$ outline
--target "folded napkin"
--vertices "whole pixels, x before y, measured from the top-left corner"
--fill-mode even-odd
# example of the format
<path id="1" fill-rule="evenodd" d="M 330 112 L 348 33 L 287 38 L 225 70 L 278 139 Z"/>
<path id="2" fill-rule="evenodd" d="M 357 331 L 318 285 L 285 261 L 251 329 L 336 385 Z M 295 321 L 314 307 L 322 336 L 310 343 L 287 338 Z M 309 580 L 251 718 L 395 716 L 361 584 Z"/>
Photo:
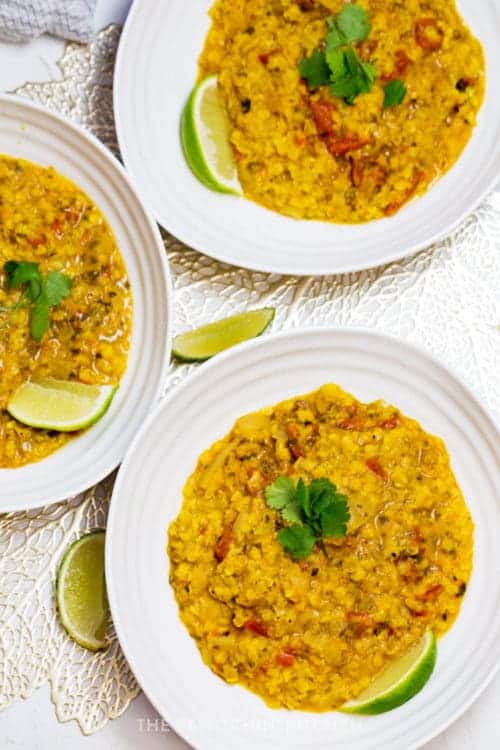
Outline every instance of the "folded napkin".
<path id="1" fill-rule="evenodd" d="M 0 40 L 15 42 L 24 42 L 39 36 L 45 32 L 68 40 L 87 42 L 93 37 L 93 18 L 97 0 L 0 0 Z"/>

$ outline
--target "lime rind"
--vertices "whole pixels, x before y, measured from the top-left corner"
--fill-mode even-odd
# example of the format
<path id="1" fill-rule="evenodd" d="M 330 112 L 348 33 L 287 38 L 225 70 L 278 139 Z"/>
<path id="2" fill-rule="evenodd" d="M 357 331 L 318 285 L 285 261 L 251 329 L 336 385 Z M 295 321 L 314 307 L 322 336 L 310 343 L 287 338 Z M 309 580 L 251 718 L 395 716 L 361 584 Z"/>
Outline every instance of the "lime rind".
<path id="1" fill-rule="evenodd" d="M 105 532 L 101 529 L 86 534 L 73 542 L 68 548 L 65 553 L 59 567 L 56 580 L 56 607 L 62 625 L 70 638 L 85 649 L 95 652 L 105 649 L 108 644 L 105 634 L 109 618 L 109 613 L 104 576 L 104 552 Z M 75 616 L 68 611 L 65 593 L 71 585 L 68 576 L 68 571 L 72 572 L 74 579 L 78 578 L 78 584 L 83 580 L 82 571 L 78 571 L 79 575 L 70 569 L 75 557 L 82 549 L 82 545 L 95 544 L 96 541 L 102 563 L 102 579 L 103 585 L 98 597 L 97 607 L 93 607 L 93 611 L 86 614 L 91 618 L 96 615 L 86 633 L 75 620 Z"/>
<path id="2" fill-rule="evenodd" d="M 98 386 L 91 386 L 79 383 L 46 378 L 28 381 L 21 385 L 7 405 L 7 411 L 16 420 L 33 428 L 51 430 L 62 432 L 74 432 L 92 427 L 107 412 L 118 389 L 118 385 Z"/>
<path id="3" fill-rule="evenodd" d="M 194 102 L 197 91 L 196 87 L 191 94 L 183 111 L 181 121 L 181 140 L 185 157 L 187 162 L 197 179 L 210 189 L 221 192 L 219 184 L 212 178 L 201 147 L 194 123 Z"/>
<path id="4" fill-rule="evenodd" d="M 391 670 L 396 670 L 399 663 L 408 658 L 406 655 L 385 670 L 374 682 L 370 687 L 354 700 L 350 701 L 339 710 L 345 713 L 369 715 L 381 714 L 397 708 L 410 700 L 421 691 L 430 678 L 434 670 L 437 658 L 437 643 L 434 634 L 429 631 L 423 637 L 422 641 L 413 648 L 417 650 L 421 644 L 420 656 L 416 658 L 411 668 L 407 669 L 400 678 L 391 686 L 377 694 L 377 684 L 387 682 L 387 673 Z"/>
<path id="5" fill-rule="evenodd" d="M 205 133 L 206 149 L 203 145 L 199 132 L 204 128 L 202 109 L 205 97 L 212 95 L 217 96 L 217 76 L 210 76 L 199 83 L 193 90 L 184 108 L 181 118 L 181 141 L 186 161 L 194 174 L 206 187 L 221 193 L 241 196 L 242 191 L 237 175 L 236 166 L 229 142 L 224 150 L 224 167 L 221 166 L 221 160 L 218 156 L 217 149 L 209 132 Z M 219 135 L 228 140 L 229 134 L 225 132 Z M 211 150 L 210 159 L 214 164 L 209 163 L 207 150 Z M 222 109 L 221 119 L 225 117 Z M 222 172 L 229 172 L 226 176 Z M 209 148 L 210 143 L 214 148 Z"/>
<path id="6" fill-rule="evenodd" d="M 199 362 L 204 361 L 229 348 L 250 339 L 260 336 L 269 328 L 275 317 L 275 308 L 264 308 L 238 314 L 210 324 L 202 326 L 192 331 L 176 336 L 173 343 L 173 353 L 176 358 L 185 362 Z"/>

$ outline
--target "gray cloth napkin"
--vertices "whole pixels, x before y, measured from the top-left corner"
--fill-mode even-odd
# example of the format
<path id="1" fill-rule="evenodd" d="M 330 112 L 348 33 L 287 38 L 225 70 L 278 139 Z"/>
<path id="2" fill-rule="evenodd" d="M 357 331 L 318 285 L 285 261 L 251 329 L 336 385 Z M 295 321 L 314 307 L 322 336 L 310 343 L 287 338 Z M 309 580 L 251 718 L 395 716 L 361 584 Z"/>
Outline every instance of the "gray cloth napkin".
<path id="1" fill-rule="evenodd" d="M 89 42 L 93 35 L 93 18 L 97 0 L 0 0 L 0 40 L 14 42 L 24 42 L 39 36 L 45 32 L 68 40 L 83 42 Z"/>

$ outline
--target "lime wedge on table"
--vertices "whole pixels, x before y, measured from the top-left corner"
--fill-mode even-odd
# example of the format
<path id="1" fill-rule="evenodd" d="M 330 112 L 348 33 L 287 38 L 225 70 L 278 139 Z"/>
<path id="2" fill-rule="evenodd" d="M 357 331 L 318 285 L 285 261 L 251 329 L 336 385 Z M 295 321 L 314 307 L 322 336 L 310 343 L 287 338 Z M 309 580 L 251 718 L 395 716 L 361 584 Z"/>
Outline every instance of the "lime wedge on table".
<path id="1" fill-rule="evenodd" d="M 186 159 L 195 176 L 205 185 L 215 191 L 240 195 L 241 187 L 238 178 L 236 164 L 230 141 L 230 124 L 225 108 L 218 91 L 217 76 L 210 76 L 195 87 L 183 111 L 181 122 L 181 140 Z"/>
<path id="2" fill-rule="evenodd" d="M 51 379 L 35 379 L 26 382 L 19 387 L 7 405 L 8 413 L 21 423 L 37 428 L 67 432 L 72 432 L 89 427 L 102 417 L 107 410 L 116 392 L 118 386 L 93 386 L 74 382 Z"/>
<path id="3" fill-rule="evenodd" d="M 422 639 L 405 654 L 384 670 L 374 681 L 357 699 L 349 701 L 341 710 L 346 713 L 369 714 L 378 714 L 397 708 L 415 696 L 426 684 L 433 672 L 437 655 L 436 639 L 432 632 L 426 632 Z"/>
<path id="4" fill-rule="evenodd" d="M 179 359 L 186 361 L 203 361 L 222 351 L 242 342 L 260 335 L 268 328 L 275 316 L 275 308 L 264 308 L 257 310 L 238 314 L 198 328 L 192 331 L 176 336 L 173 343 L 173 354 Z"/>
<path id="5" fill-rule="evenodd" d="M 83 647 L 92 651 L 104 649 L 107 645 L 105 636 L 109 618 L 109 610 L 106 591 L 104 565 L 105 531 L 97 531 L 85 535 L 72 544 L 65 554 L 58 571 L 56 585 L 56 597 L 57 607 L 62 624 L 70 637 Z"/>

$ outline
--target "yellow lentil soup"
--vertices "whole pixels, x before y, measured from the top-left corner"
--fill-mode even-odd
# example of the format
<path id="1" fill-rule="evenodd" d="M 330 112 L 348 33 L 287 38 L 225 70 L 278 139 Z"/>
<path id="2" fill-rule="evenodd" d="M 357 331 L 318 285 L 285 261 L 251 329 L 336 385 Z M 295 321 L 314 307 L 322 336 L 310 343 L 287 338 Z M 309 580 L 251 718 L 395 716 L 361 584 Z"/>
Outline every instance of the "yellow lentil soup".
<path id="1" fill-rule="evenodd" d="M 71 440 L 71 435 L 30 428 L 15 421 L 6 411 L 8 401 L 23 382 L 34 377 L 50 377 L 95 385 L 118 384 L 126 366 L 131 333 L 132 299 L 125 267 L 112 232 L 101 212 L 79 188 L 54 170 L 7 156 L 0 157 L 0 468 L 15 468 L 44 458 Z M 19 289 L 9 288 L 4 265 L 10 261 L 36 263 L 43 274 L 58 270 L 71 279 L 71 293 L 50 313 L 50 328 L 38 343 L 30 333 L 29 310 L 23 307 L 12 311 L 21 294 Z"/>
<path id="2" fill-rule="evenodd" d="M 472 569 L 473 523 L 451 468 L 444 442 L 426 433 L 418 423 L 382 401 L 364 405 L 335 385 L 326 385 L 315 392 L 238 419 L 231 432 L 201 455 L 196 469 L 185 485 L 182 509 L 169 530 L 170 579 L 184 624 L 197 643 L 205 663 L 228 683 L 240 683 L 261 696 L 270 707 L 330 712 L 361 693 L 390 662 L 407 651 L 428 629 L 441 637 L 457 617 Z M 277 540 L 284 519 L 266 503 L 266 488 L 279 476 L 306 481 L 327 477 L 348 499 L 351 517 L 344 538 L 324 538 L 305 559 L 295 560 Z"/>
<path id="3" fill-rule="evenodd" d="M 484 96 L 485 64 L 482 46 L 465 25 L 452 0 L 361 0 L 357 4 L 367 10 L 371 29 L 365 40 L 352 45 L 359 60 L 376 70 L 371 88 L 349 104 L 333 94 L 327 84 L 309 88 L 298 70 L 303 59 L 323 51 L 329 26 L 345 5 L 342 0 L 217 0 L 211 11 L 212 23 L 200 61 L 200 77 L 217 74 L 219 89 L 230 119 L 232 148 L 236 157 L 240 181 L 246 197 L 275 211 L 301 219 L 312 219 L 342 223 L 365 222 L 394 214 L 413 197 L 421 195 L 458 160 L 472 133 Z M 385 87 L 394 82 L 407 88 L 403 103 L 385 108 Z"/>

